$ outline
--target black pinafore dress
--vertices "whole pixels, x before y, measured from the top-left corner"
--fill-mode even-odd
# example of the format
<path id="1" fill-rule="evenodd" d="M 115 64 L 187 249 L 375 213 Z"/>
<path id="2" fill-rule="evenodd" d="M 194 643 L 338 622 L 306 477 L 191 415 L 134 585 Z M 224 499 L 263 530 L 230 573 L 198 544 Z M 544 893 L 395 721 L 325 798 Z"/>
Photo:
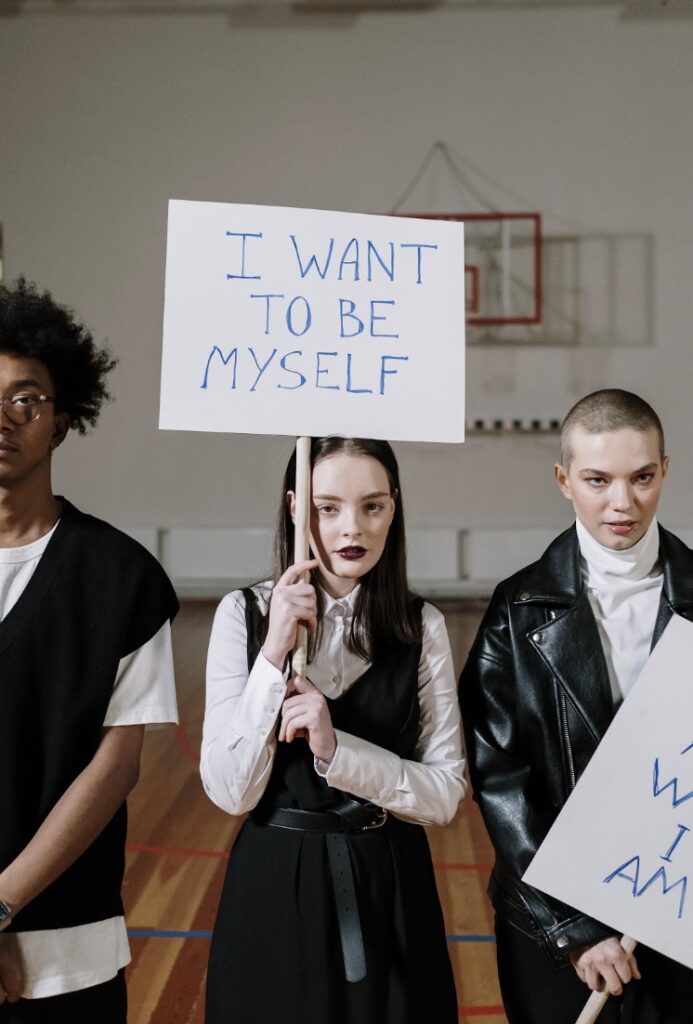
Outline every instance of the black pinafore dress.
<path id="1" fill-rule="evenodd" d="M 316 772 L 307 742 L 278 743 L 269 784 L 259 804 L 243 826 L 231 853 L 213 936 L 207 983 L 206 1024 L 455 1024 L 458 1018 L 454 983 L 428 842 L 422 827 L 389 816 L 383 827 L 345 835 L 356 892 L 366 967 L 365 978 L 347 982 L 336 905 L 334 879 L 325 834 L 263 824 L 278 807 L 325 813 L 343 804 L 346 794 L 331 787 Z M 342 697 L 328 701 L 334 726 L 409 759 L 413 756 L 419 728 L 418 669 L 421 647 L 399 647 L 372 664 Z M 258 634 L 261 615 L 251 591 L 245 591 L 249 668 L 259 652 Z"/>

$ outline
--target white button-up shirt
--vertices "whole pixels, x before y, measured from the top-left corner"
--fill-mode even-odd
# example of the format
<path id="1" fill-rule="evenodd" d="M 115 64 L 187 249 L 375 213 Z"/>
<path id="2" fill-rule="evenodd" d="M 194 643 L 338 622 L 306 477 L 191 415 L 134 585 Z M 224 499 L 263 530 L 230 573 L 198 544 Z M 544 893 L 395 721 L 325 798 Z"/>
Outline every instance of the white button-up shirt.
<path id="1" fill-rule="evenodd" d="M 338 744 L 330 765 L 315 761 L 315 769 L 331 786 L 383 807 L 401 818 L 425 824 L 450 822 L 466 789 L 456 685 L 449 642 L 442 614 L 430 604 L 424 604 L 422 615 L 423 639 L 418 675 L 420 714 L 419 734 L 414 759 L 409 760 L 342 730 L 335 730 Z M 205 790 L 214 803 L 234 816 L 253 809 L 261 798 L 270 777 L 276 745 L 275 726 L 286 693 L 287 677 L 260 654 L 248 675 L 244 595 L 239 590 L 224 597 L 215 616 L 207 662 L 207 693 L 201 757 L 201 774 Z M 348 690 L 370 665 L 347 647 L 357 589 L 339 601 L 325 594 L 320 645 L 307 671 L 309 679 L 327 698 L 336 698 Z M 271 592 L 271 583 L 254 589 L 265 612 Z"/>

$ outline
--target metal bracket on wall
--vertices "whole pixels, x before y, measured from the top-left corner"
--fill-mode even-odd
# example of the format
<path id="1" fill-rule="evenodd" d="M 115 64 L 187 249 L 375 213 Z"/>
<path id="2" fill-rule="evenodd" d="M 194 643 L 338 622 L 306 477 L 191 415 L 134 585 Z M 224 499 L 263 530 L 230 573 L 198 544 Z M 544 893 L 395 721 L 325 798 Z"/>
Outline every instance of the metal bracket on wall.
<path id="1" fill-rule="evenodd" d="M 559 433 L 561 425 L 561 418 L 494 418 L 472 418 L 466 422 L 466 432 L 467 436 L 478 435 L 522 435 L 555 434 Z"/>

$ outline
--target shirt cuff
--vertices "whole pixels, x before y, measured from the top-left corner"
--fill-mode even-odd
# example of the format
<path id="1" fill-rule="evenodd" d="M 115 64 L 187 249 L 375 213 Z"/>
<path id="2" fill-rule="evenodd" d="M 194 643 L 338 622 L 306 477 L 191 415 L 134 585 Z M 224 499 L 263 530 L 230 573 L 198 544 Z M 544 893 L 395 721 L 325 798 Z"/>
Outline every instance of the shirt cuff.
<path id="1" fill-rule="evenodd" d="M 319 776 L 326 779 L 327 778 L 327 774 L 336 755 L 336 749 L 331 763 L 317 757 L 314 757 L 314 769 Z"/>
<path id="2" fill-rule="evenodd" d="M 171 705 L 167 706 L 160 705 L 155 707 L 147 707 L 124 709 L 117 714 L 107 714 L 103 724 L 105 727 L 139 725 L 177 725 L 179 721 L 177 708 Z"/>
<path id="3" fill-rule="evenodd" d="M 396 787 L 400 769 L 400 759 L 396 754 L 353 735 L 339 730 L 335 730 L 337 742 L 335 753 L 329 765 L 316 759 L 316 771 L 333 787 L 379 804 L 386 802 Z"/>

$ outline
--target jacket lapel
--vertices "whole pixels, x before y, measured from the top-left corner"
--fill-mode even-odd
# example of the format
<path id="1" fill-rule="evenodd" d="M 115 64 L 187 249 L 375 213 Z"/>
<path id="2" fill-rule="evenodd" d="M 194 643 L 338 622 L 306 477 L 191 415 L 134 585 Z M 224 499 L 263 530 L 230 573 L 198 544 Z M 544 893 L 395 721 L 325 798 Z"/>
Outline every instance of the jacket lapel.
<path id="1" fill-rule="evenodd" d="M 608 671 L 598 630 L 581 577 L 576 531 L 573 526 L 554 541 L 524 580 L 527 589 L 517 596 L 515 602 L 553 606 L 552 620 L 526 634 L 527 640 L 551 671 L 596 739 L 600 740 L 614 715 Z M 690 549 L 674 535 L 660 526 L 660 557 L 663 573 L 663 586 L 651 646 L 656 645 L 674 613 L 693 621 L 693 556 Z"/>
<path id="2" fill-rule="evenodd" d="M 613 717 L 613 703 L 607 667 L 597 626 L 584 588 L 572 606 L 557 613 L 556 617 L 538 629 L 527 633 L 527 638 L 564 690 L 597 742 L 602 738 Z"/>
<path id="3" fill-rule="evenodd" d="M 664 589 L 663 588 L 660 598 L 657 615 L 654 627 L 650 651 L 652 651 L 660 639 L 665 629 L 673 614 L 673 609 L 668 599 Z"/>
<path id="4" fill-rule="evenodd" d="M 673 614 L 677 614 L 688 619 L 693 619 L 693 560 L 690 549 L 674 535 L 660 526 L 660 558 L 663 574 L 663 587 L 652 642 L 652 649 L 656 645 Z"/>
<path id="5" fill-rule="evenodd" d="M 550 609 L 551 619 L 543 625 L 526 633 L 526 639 L 546 665 L 576 709 L 594 739 L 599 742 L 613 717 L 613 703 L 607 667 L 597 626 L 582 579 L 576 529 L 573 525 L 555 540 L 523 581 L 526 586 L 516 597 L 515 603 L 541 605 Z"/>

